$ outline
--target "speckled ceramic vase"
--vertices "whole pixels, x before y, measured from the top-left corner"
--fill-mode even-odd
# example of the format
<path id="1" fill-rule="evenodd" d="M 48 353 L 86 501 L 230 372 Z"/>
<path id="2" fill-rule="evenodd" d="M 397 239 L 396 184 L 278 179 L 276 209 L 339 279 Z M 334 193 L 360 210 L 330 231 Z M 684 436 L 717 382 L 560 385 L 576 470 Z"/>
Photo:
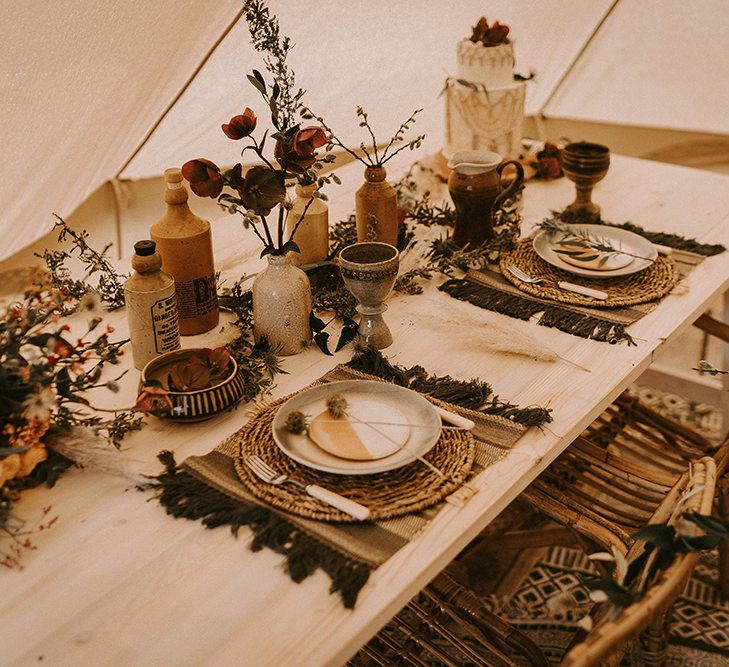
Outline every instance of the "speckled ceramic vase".
<path id="1" fill-rule="evenodd" d="M 291 264 L 288 256 L 268 255 L 268 267 L 257 276 L 252 286 L 254 331 L 256 341 L 265 336 L 275 351 L 280 355 L 289 356 L 304 351 L 312 339 L 309 318 L 312 308 L 312 300 L 309 279 L 301 269 Z"/>

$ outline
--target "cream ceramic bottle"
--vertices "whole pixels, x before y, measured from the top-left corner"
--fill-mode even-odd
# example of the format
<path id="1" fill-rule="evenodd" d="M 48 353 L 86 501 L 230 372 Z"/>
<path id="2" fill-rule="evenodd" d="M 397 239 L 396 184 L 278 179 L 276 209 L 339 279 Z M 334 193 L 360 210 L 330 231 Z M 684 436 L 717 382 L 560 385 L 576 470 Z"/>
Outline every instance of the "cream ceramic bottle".
<path id="1" fill-rule="evenodd" d="M 161 257 L 156 253 L 155 242 L 143 239 L 135 244 L 135 254 L 132 259 L 133 275 L 125 282 L 124 291 L 134 365 L 139 371 L 152 359 L 160 354 L 180 348 L 175 288 L 175 284 L 172 277 L 161 271 Z"/>
<path id="2" fill-rule="evenodd" d="M 300 253 L 290 252 L 291 262 L 296 265 L 307 265 L 326 260 L 329 250 L 328 221 L 328 208 L 324 201 L 313 196 L 317 189 L 316 182 L 309 185 L 296 184 L 296 197 L 287 218 L 287 232 L 289 239 L 296 228 L 296 233 L 293 239 L 300 249 Z M 303 221 L 300 220 L 306 210 Z"/>
<path id="3" fill-rule="evenodd" d="M 180 168 L 166 169 L 164 176 L 167 187 L 165 191 L 166 214 L 151 227 L 151 236 L 162 259 L 162 269 L 173 277 L 175 282 L 179 317 L 179 330 L 181 335 L 193 335 L 203 333 L 217 326 L 219 319 L 217 293 L 210 224 L 192 213 L 187 203 L 188 193 L 183 183 Z"/>

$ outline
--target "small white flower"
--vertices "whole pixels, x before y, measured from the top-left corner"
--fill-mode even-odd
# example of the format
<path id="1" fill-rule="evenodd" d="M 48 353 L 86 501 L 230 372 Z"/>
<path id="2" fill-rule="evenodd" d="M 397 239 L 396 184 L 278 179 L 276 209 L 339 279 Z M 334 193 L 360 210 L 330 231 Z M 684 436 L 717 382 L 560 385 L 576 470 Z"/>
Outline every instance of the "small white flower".
<path id="1" fill-rule="evenodd" d="M 609 599 L 607 593 L 602 590 L 592 590 L 589 594 L 590 599 L 594 602 L 598 603 L 607 601 Z"/>
<path id="2" fill-rule="evenodd" d="M 678 536 L 685 538 L 693 538 L 701 536 L 703 533 L 702 529 L 695 523 L 687 519 L 682 515 L 675 521 L 674 527 Z"/>
<path id="3" fill-rule="evenodd" d="M 101 299 L 99 293 L 94 290 L 90 290 L 83 295 L 79 301 L 79 310 L 87 315 L 91 319 L 99 317 L 102 313 L 102 308 Z"/>
<path id="4" fill-rule="evenodd" d="M 23 404 L 23 414 L 29 421 L 33 420 L 46 421 L 50 418 L 51 411 L 56 404 L 56 398 L 54 393 L 50 388 L 46 387 L 26 398 Z"/>
<path id="5" fill-rule="evenodd" d="M 583 617 L 577 622 L 577 626 L 583 629 L 588 632 L 592 629 L 593 625 L 592 617 L 588 614 Z"/>

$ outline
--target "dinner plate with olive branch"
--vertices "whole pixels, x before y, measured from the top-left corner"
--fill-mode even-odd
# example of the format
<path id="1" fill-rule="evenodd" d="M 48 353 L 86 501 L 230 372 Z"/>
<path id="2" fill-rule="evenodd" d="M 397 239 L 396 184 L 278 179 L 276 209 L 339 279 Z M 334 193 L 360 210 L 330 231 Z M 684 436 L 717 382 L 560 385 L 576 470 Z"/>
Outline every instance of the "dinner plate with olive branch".
<path id="1" fill-rule="evenodd" d="M 533 246 L 535 251 L 543 260 L 556 267 L 574 274 L 598 279 L 629 275 L 647 269 L 657 258 L 657 251 L 650 241 L 639 235 L 620 228 L 598 225 L 570 225 L 548 220 L 538 226 L 541 230 L 534 239 Z"/>

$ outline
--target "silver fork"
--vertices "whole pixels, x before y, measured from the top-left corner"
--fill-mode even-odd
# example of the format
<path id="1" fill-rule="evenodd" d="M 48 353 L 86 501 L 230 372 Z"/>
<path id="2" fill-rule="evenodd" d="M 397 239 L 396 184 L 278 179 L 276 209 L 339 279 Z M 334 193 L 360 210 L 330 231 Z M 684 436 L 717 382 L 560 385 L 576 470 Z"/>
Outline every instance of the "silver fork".
<path id="1" fill-rule="evenodd" d="M 544 278 L 535 278 L 529 275 L 514 265 L 506 267 L 510 273 L 523 282 L 531 284 L 548 283 L 555 285 L 561 289 L 597 299 L 600 300 L 607 300 L 608 294 L 602 291 L 564 281 L 556 281 Z"/>
<path id="2" fill-rule="evenodd" d="M 370 515 L 370 509 L 356 502 L 317 485 L 312 484 L 308 485 L 277 471 L 272 468 L 258 456 L 252 455 L 244 459 L 246 466 L 261 480 L 276 486 L 286 483 L 292 483 L 305 490 L 307 494 L 332 506 L 361 521 L 367 520 Z"/>

